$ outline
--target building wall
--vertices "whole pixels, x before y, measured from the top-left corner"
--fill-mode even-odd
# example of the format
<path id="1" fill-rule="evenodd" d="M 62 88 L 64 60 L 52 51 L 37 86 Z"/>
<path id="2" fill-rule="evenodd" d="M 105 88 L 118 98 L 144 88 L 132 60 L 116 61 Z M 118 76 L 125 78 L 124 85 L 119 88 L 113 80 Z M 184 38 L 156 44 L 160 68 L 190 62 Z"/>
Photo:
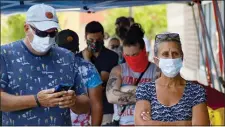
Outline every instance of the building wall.
<path id="1" fill-rule="evenodd" d="M 197 36 L 193 20 L 192 12 L 191 7 L 186 4 L 168 4 L 167 9 L 168 27 L 168 31 L 171 32 L 176 32 L 180 34 L 181 39 L 182 43 L 182 47 L 184 54 L 184 65 L 181 72 L 182 76 L 186 79 L 191 80 L 197 80 L 196 78 L 198 74 L 199 60 L 198 53 L 198 43 Z"/>

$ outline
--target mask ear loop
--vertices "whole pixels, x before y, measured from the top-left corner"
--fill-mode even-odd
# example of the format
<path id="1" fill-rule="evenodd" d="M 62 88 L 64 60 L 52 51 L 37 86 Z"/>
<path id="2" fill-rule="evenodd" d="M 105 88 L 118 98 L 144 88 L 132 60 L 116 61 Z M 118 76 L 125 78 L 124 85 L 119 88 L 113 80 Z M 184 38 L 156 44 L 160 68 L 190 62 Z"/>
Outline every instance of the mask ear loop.
<path id="1" fill-rule="evenodd" d="M 33 34 L 34 35 L 35 34 L 30 26 L 32 24 L 28 22 L 25 23 L 28 25 L 29 25 L 29 31 L 30 33 L 28 34 Z M 27 37 L 27 38 L 29 42 L 29 43 L 33 43 L 32 42 L 28 36 Z"/>
<path id="2" fill-rule="evenodd" d="M 161 73 L 162 73 L 161 69 L 157 66 L 155 72 L 155 79 L 157 79 L 161 77 Z M 153 58 L 158 59 L 156 60 L 160 61 L 160 58 L 156 57 Z"/>
<path id="3" fill-rule="evenodd" d="M 160 61 L 160 58 L 156 57 L 153 57 L 156 59 Z"/>

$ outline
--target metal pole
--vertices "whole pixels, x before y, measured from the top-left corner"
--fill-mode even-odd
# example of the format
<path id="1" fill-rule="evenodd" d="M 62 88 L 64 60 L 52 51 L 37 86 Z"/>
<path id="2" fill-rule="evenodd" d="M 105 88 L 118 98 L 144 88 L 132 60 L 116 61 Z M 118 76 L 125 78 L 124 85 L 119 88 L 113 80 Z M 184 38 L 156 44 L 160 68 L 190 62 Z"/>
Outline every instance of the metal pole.
<path id="1" fill-rule="evenodd" d="M 132 7 L 129 7 L 129 16 L 132 17 L 133 17 L 133 11 Z"/>
<path id="2" fill-rule="evenodd" d="M 211 64 L 209 60 L 209 55 L 206 41 L 205 34 L 205 30 L 203 26 L 202 16 L 201 15 L 200 10 L 198 7 L 199 16 L 202 30 L 202 34 L 203 42 L 205 43 L 202 43 L 205 49 L 205 56 L 206 54 L 205 59 L 205 63 L 206 61 L 205 66 L 206 64 L 205 68 L 206 66 L 206 71 L 208 75 L 207 76 L 207 82 L 208 82 L 210 86 L 214 88 L 214 82 L 211 81 L 213 81 L 213 77 L 212 72 L 211 73 L 212 68 Z"/>
<path id="3" fill-rule="evenodd" d="M 216 0 L 211 1 L 213 2 L 214 11 L 216 23 L 218 33 L 219 39 L 220 51 L 223 51 L 221 52 L 220 52 L 223 57 L 222 56 L 222 61 L 223 67 L 221 71 L 222 75 L 220 76 L 224 76 L 224 80 L 225 78 L 225 70 L 224 72 L 225 68 L 225 49 L 224 34 L 224 27 L 222 22 L 221 15 L 218 4 Z"/>
<path id="4" fill-rule="evenodd" d="M 216 63 L 213 55 L 212 47 L 210 43 L 211 41 L 208 31 L 205 20 L 205 15 L 204 15 L 202 7 L 200 3 L 198 1 L 198 5 L 200 12 L 201 15 L 199 16 L 203 17 L 201 19 L 203 27 L 205 30 L 206 36 L 208 41 L 205 41 L 208 43 L 209 49 L 209 53 L 210 51 L 209 55 L 211 60 L 212 60 L 213 66 L 215 70 L 216 74 L 216 81 L 217 79 L 218 83 L 220 83 L 218 79 L 219 78 L 218 73 L 218 71 L 216 67 Z M 222 90 L 222 88 L 220 84 L 219 84 L 219 88 L 221 92 Z"/>
<path id="5" fill-rule="evenodd" d="M 211 72 L 212 68 L 212 66 L 209 60 L 209 55 L 207 45 L 206 40 L 205 36 L 206 38 L 205 33 L 205 29 L 204 29 L 202 17 L 200 12 L 201 10 L 200 11 L 199 7 L 198 5 L 198 9 L 200 21 L 202 30 L 202 36 L 204 44 L 203 44 L 205 49 L 205 53 L 206 57 L 205 55 L 206 63 L 206 71 L 208 75 L 207 76 L 207 80 L 209 83 L 211 87 L 212 84 L 214 89 L 214 82 L 212 82 L 213 80 L 213 76 Z"/>

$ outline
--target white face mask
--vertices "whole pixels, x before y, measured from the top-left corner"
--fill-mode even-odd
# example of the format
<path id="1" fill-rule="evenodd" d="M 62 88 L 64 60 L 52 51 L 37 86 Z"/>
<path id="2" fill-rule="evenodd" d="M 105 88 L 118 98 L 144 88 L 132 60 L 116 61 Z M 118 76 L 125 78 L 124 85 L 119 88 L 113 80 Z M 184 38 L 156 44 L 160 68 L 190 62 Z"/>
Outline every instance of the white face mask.
<path id="1" fill-rule="evenodd" d="M 42 53 L 46 53 L 55 43 L 55 37 L 52 38 L 48 36 L 43 38 L 38 36 L 32 31 L 31 32 L 33 33 L 34 37 L 33 36 L 33 40 L 34 41 L 30 42 L 32 48 L 37 52 Z M 31 28 L 29 29 L 31 30 Z"/>
<path id="2" fill-rule="evenodd" d="M 160 58 L 159 61 L 159 67 L 165 76 L 172 78 L 176 76 L 180 71 L 183 65 L 182 63 L 182 59 L 181 58 L 173 59 L 164 59 Z"/>

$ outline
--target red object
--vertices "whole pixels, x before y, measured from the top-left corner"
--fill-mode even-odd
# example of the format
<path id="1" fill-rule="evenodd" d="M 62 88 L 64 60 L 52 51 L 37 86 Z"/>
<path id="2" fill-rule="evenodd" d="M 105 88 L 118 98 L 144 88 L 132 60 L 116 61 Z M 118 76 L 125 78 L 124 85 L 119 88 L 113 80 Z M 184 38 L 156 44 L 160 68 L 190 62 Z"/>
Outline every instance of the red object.
<path id="1" fill-rule="evenodd" d="M 219 108 L 225 107 L 225 94 L 221 92 L 220 92 L 213 88 L 209 86 L 206 86 L 196 81 L 193 81 L 199 84 L 204 87 L 204 88 L 206 91 L 206 96 L 207 94 L 206 98 L 207 100 L 206 102 L 208 106 L 209 107 L 213 109 L 214 110 L 218 109 Z"/>
<path id="2" fill-rule="evenodd" d="M 145 49 L 144 49 L 136 56 L 129 56 L 123 55 L 129 67 L 135 72 L 144 72 L 144 71 L 146 68 L 148 64 L 148 57 Z"/>
<path id="3" fill-rule="evenodd" d="M 205 63 L 206 61 L 206 69 L 207 77 L 207 81 L 209 86 L 212 87 L 212 84 L 210 74 L 210 69 L 209 71 L 210 67 L 209 69 L 209 63 L 207 55 L 205 59 L 206 59 Z M 206 51 L 206 53 L 207 53 L 207 52 Z"/>

